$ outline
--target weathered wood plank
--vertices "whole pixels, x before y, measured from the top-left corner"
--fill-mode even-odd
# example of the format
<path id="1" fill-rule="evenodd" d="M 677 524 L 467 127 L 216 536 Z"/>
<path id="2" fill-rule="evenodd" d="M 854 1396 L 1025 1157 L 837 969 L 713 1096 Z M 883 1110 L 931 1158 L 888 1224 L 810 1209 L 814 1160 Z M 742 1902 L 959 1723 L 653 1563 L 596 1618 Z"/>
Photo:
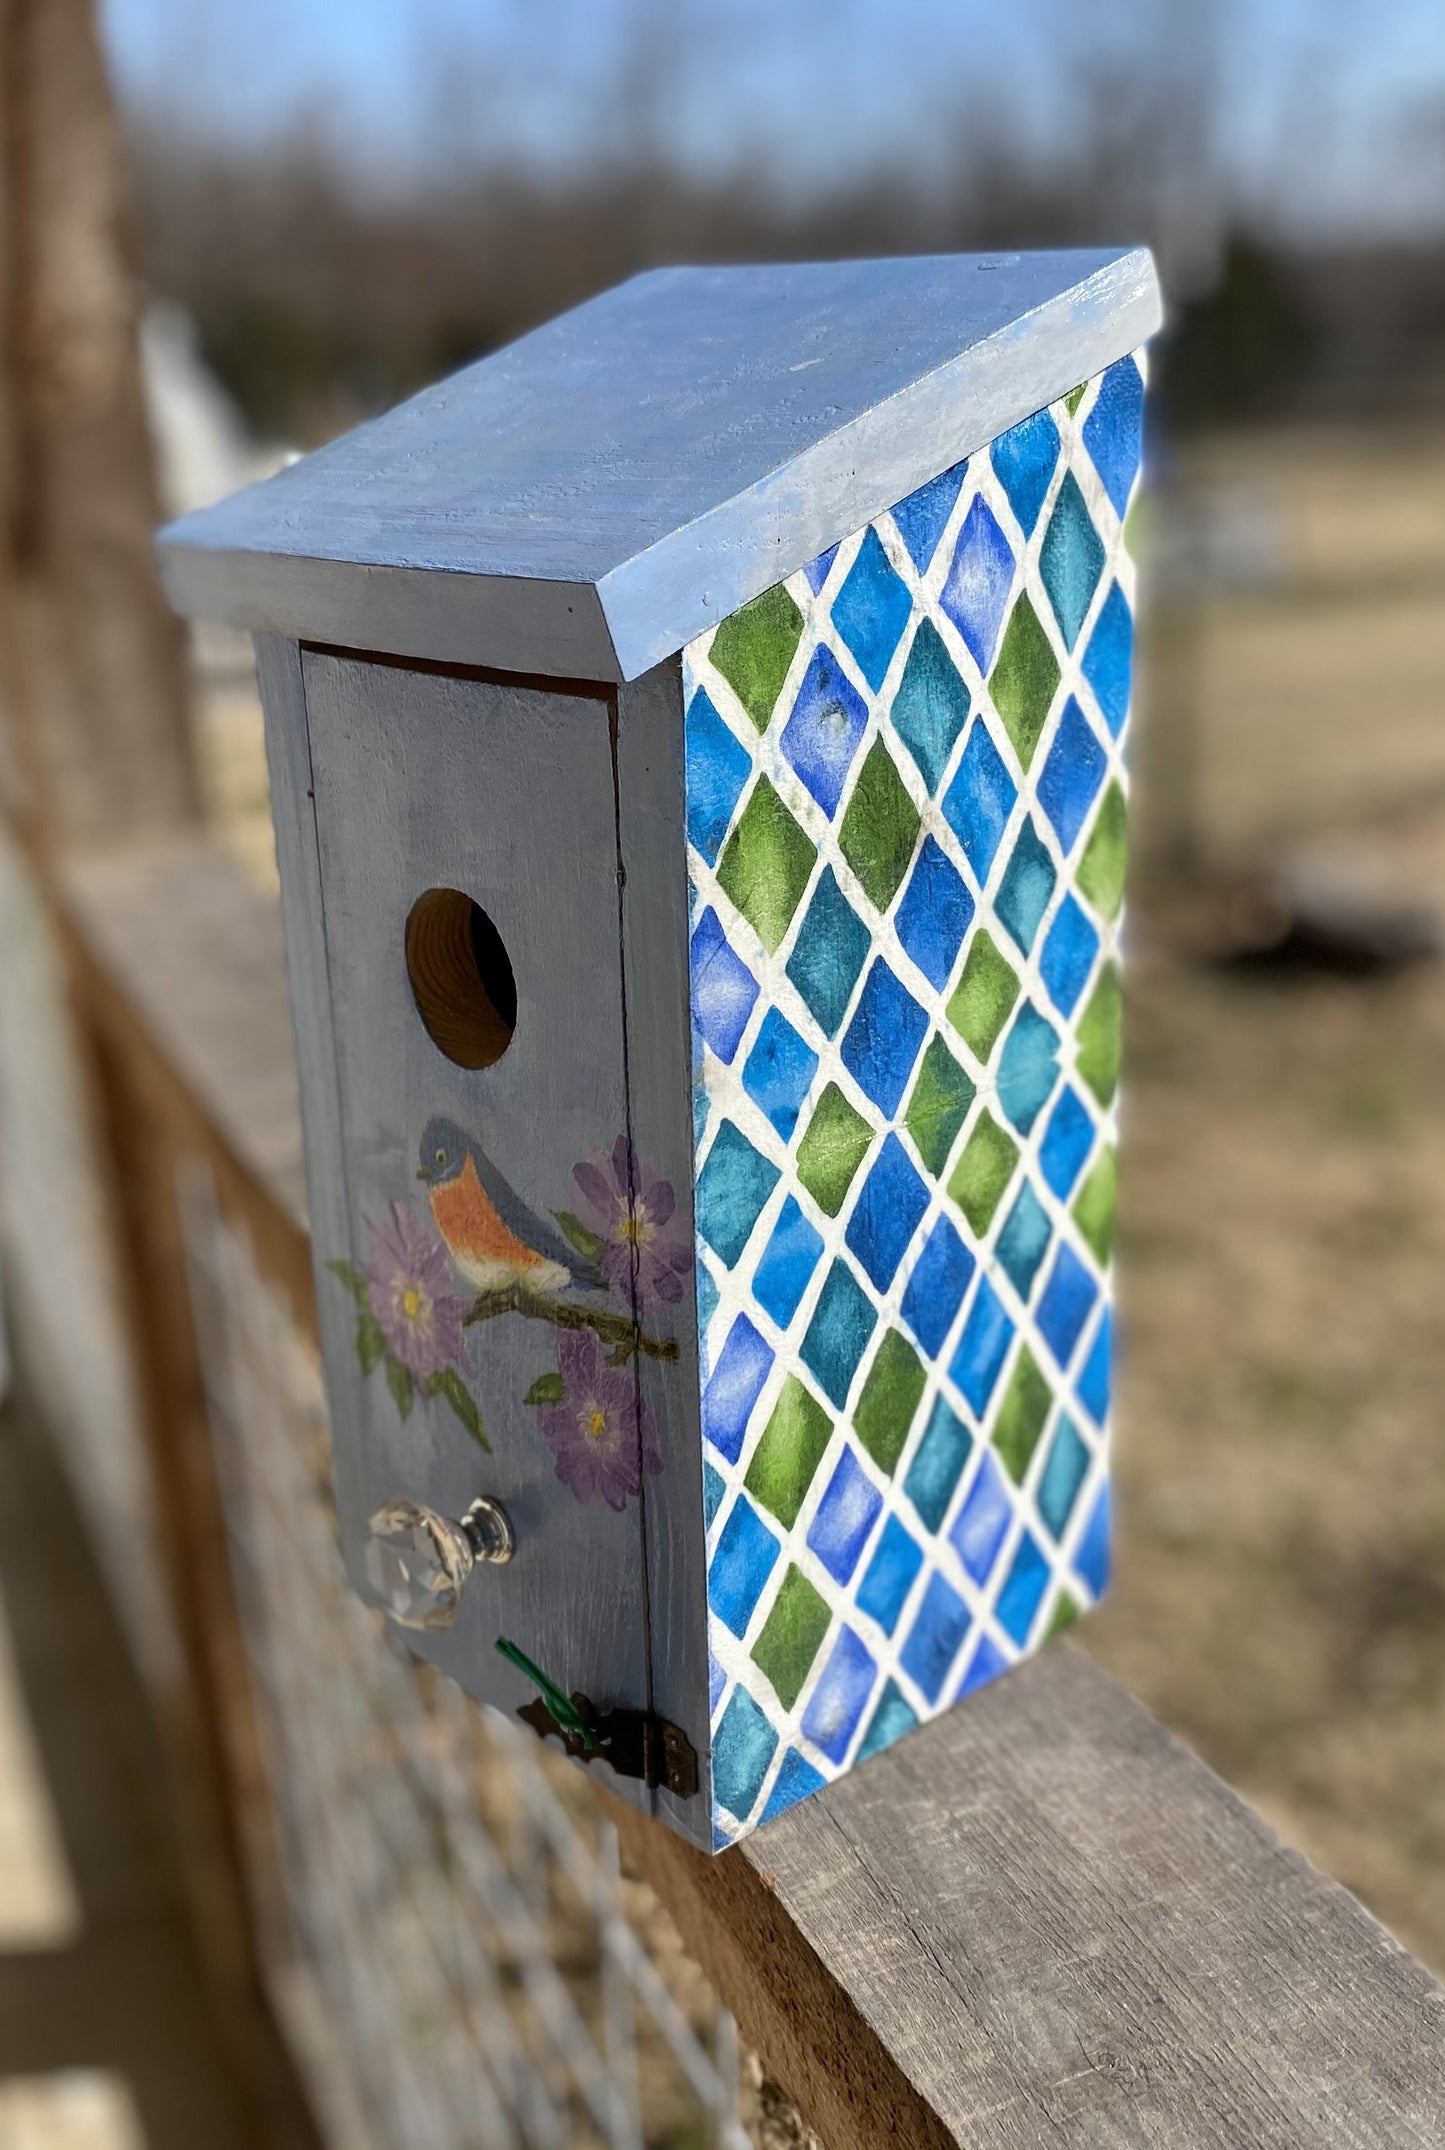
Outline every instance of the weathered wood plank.
<path id="1" fill-rule="evenodd" d="M 1277 1840 L 1240 1799 L 1074 1647 L 1061 1643 L 714 1860 L 619 1802 L 612 1807 L 632 1859 L 661 1897 L 764 2061 L 833 2150 L 888 2142 L 1008 2150 L 1055 2143 L 1073 2150 L 1386 2150 L 1445 2142 L 1445 1990 L 1342 1889 Z M 274 1055 L 291 1050 L 269 1007 L 284 1006 L 274 914 L 262 896 L 204 893 L 208 877 L 227 885 L 235 869 L 192 846 L 183 866 L 174 852 L 88 870 L 76 918 L 199 1102 L 218 1144 L 264 1186 L 295 1127 L 265 1126 L 256 1101 L 281 1085 Z M 227 961 L 240 918 L 249 904 L 256 943 L 249 961 Z"/>

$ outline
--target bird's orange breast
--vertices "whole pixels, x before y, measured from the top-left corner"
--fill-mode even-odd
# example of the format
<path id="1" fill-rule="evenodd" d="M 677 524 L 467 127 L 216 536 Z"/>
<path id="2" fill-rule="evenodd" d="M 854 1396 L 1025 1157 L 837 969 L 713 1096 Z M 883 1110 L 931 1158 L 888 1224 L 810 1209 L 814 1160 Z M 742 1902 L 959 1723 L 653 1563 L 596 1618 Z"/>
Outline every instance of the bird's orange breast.
<path id="1" fill-rule="evenodd" d="M 435 1222 L 450 1247 L 458 1254 L 479 1260 L 510 1264 L 521 1270 L 535 1265 L 541 1257 L 507 1229 L 488 1199 L 480 1183 L 473 1160 L 469 1155 L 463 1169 L 455 1178 L 430 1189 L 430 1205 Z"/>

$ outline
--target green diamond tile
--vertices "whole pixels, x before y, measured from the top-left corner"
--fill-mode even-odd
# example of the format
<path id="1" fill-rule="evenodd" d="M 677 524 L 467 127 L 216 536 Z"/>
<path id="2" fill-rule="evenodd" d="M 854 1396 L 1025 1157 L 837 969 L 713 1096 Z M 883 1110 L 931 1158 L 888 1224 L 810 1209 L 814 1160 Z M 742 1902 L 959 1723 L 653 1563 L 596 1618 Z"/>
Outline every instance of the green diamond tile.
<path id="1" fill-rule="evenodd" d="M 1021 1351 L 1001 1407 L 993 1435 L 994 1448 L 1015 1482 L 1021 1484 L 1051 1408 L 1052 1389 L 1026 1345 Z"/>
<path id="2" fill-rule="evenodd" d="M 749 922 L 770 954 L 780 945 L 803 896 L 816 858 L 816 847 L 782 801 L 769 780 L 763 776 L 754 789 L 726 845 L 718 871 L 718 884 Z"/>
<path id="3" fill-rule="evenodd" d="M 1073 1204 L 1074 1219 L 1082 1235 L 1096 1256 L 1101 1266 L 1107 1264 L 1112 1250 L 1115 1218 L 1117 1175 L 1116 1155 L 1112 1148 L 1106 1148 L 1100 1154 Z"/>
<path id="4" fill-rule="evenodd" d="M 976 1085 L 955 1060 L 940 1036 L 935 1035 L 927 1047 L 906 1111 L 906 1124 L 925 1166 L 936 1179 L 941 1176 L 958 1133 L 976 1093 Z"/>
<path id="5" fill-rule="evenodd" d="M 831 1614 L 827 1602 L 796 1565 L 790 1565 L 751 1656 L 772 1684 L 784 1708 L 791 1709 L 801 1691 L 810 1668 L 828 1630 Z"/>
<path id="6" fill-rule="evenodd" d="M 730 684 L 759 733 L 767 729 L 803 629 L 803 616 L 785 587 L 779 584 L 759 595 L 719 625 L 710 652 L 713 665 Z"/>
<path id="7" fill-rule="evenodd" d="M 794 1523 L 811 1481 L 834 1430 L 831 1418 L 797 1377 L 789 1374 L 752 1457 L 745 1479 L 747 1490 L 788 1528 Z"/>
<path id="8" fill-rule="evenodd" d="M 1064 400 L 1070 416 L 1074 416 L 1087 390 L 1087 381 L 1079 384 L 1070 391 Z"/>
<path id="9" fill-rule="evenodd" d="M 842 1093 L 836 1083 L 826 1085 L 797 1151 L 797 1177 L 825 1214 L 837 1217 L 855 1174 L 873 1139 L 873 1130 Z"/>
<path id="10" fill-rule="evenodd" d="M 1077 1028 L 1077 1067 L 1080 1075 L 1103 1106 L 1113 1099 L 1120 1071 L 1122 1035 L 1122 989 L 1116 964 L 1106 964 Z"/>
<path id="11" fill-rule="evenodd" d="M 1124 795 L 1117 782 L 1111 782 L 1105 793 L 1079 864 L 1077 875 L 1078 886 L 1098 914 L 1108 922 L 1117 917 L 1122 905 L 1125 880 L 1127 834 L 1127 810 Z"/>
<path id="12" fill-rule="evenodd" d="M 1045 725 L 1061 673 L 1052 646 L 1026 593 L 1019 598 L 1010 617 L 988 689 L 1023 769 L 1027 772 Z"/>
<path id="13" fill-rule="evenodd" d="M 862 766 L 839 831 L 842 853 L 878 911 L 886 911 L 908 868 L 918 836 L 920 816 L 882 739 L 876 739 Z"/>
<path id="14" fill-rule="evenodd" d="M 984 1235 L 1012 1176 L 1020 1153 L 1014 1138 L 985 1111 L 979 1118 L 948 1183 L 948 1192 L 961 1210 L 976 1238 Z"/>
<path id="15" fill-rule="evenodd" d="M 925 1369 L 916 1352 L 898 1330 L 887 1330 L 864 1384 L 853 1418 L 854 1432 L 880 1468 L 891 1477 L 902 1451 L 926 1383 Z"/>
<path id="16" fill-rule="evenodd" d="M 1051 1640 L 1074 1624 L 1080 1616 L 1081 1607 L 1069 1592 L 1063 1591 L 1058 1598 L 1044 1638 L 1045 1642 Z"/>
<path id="17" fill-rule="evenodd" d="M 1015 972 L 986 930 L 980 929 L 973 938 L 959 982 L 947 1006 L 947 1018 L 983 1064 L 987 1062 L 1020 992 L 1019 982 Z"/>

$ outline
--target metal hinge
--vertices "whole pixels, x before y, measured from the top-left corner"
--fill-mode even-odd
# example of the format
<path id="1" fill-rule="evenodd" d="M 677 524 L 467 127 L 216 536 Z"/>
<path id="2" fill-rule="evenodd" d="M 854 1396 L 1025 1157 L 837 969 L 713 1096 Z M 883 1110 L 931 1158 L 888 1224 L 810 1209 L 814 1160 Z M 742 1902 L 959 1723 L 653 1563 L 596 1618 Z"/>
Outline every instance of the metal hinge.
<path id="1" fill-rule="evenodd" d="M 578 1691 L 568 1696 L 513 1643 L 500 1637 L 496 1648 L 540 1688 L 539 1697 L 516 1712 L 541 1738 L 556 1735 L 569 1755 L 586 1763 L 601 1758 L 617 1775 L 641 1780 L 651 1788 L 664 1788 L 685 1799 L 697 1795 L 699 1776 L 696 1753 L 682 1729 L 650 1712 L 618 1707 L 600 1709 Z"/>

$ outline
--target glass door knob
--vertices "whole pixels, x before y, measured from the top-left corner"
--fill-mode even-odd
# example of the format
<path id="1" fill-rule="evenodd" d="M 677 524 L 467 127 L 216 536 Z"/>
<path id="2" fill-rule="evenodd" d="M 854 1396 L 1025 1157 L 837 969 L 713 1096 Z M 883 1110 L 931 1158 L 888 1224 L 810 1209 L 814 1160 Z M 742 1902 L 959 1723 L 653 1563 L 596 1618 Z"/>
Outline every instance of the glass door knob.
<path id="1" fill-rule="evenodd" d="M 364 1560 L 367 1579 L 378 1602 L 393 1621 L 412 1630 L 437 1630 L 451 1627 L 458 1617 L 462 1590 L 477 1562 L 503 1564 L 511 1560 L 516 1543 L 508 1516 L 497 1500 L 485 1496 L 476 1500 L 460 1519 L 453 1520 L 404 1497 L 389 1500 L 372 1516 Z"/>

